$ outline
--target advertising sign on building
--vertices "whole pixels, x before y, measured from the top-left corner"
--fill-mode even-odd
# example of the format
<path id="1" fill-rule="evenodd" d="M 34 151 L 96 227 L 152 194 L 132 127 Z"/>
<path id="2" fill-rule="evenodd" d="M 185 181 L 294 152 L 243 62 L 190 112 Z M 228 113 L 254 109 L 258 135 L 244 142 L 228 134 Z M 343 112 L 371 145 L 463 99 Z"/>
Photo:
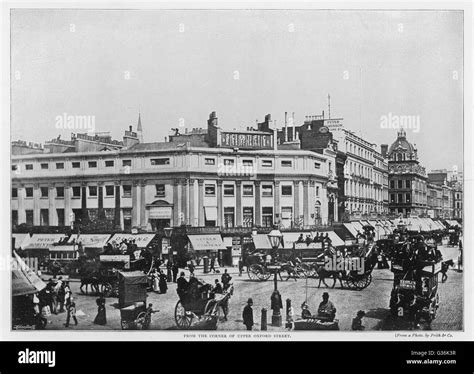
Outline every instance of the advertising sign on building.
<path id="1" fill-rule="evenodd" d="M 342 119 L 328 119 L 324 121 L 324 125 L 330 130 L 328 131 L 337 131 L 343 129 L 343 124 Z"/>
<path id="2" fill-rule="evenodd" d="M 225 132 L 221 134 L 221 146 L 226 147 L 240 148 L 247 149 L 270 149 L 273 147 L 272 142 L 272 134 L 263 134 L 239 133 Z"/>

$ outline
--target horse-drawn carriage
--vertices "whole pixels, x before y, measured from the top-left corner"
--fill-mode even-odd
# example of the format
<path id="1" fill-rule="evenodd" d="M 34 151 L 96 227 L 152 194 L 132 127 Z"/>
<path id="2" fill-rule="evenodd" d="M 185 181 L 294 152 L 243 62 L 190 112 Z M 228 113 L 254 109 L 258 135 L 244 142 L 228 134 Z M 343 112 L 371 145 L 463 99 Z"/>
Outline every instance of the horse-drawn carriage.
<path id="1" fill-rule="evenodd" d="M 392 316 L 406 318 L 416 323 L 422 318 L 429 323 L 435 319 L 439 305 L 438 284 L 438 276 L 441 270 L 442 258 L 433 256 L 421 256 L 418 254 L 399 256 L 392 261 L 392 271 L 394 275 L 394 281 L 389 304 Z"/>
<path id="2" fill-rule="evenodd" d="M 186 290 L 178 290 L 179 299 L 175 308 L 175 322 L 179 329 L 189 329 L 195 320 L 202 322 L 205 329 L 216 329 L 220 319 L 221 312 L 227 313 L 228 303 L 230 298 L 233 293 L 233 286 L 231 285 L 222 294 L 212 293 L 212 285 L 193 277 L 191 277 Z"/>
<path id="3" fill-rule="evenodd" d="M 252 280 L 265 281 L 269 279 L 275 273 L 267 266 L 278 264 L 280 268 L 279 272 L 287 272 L 288 278 L 293 277 L 305 278 L 312 275 L 314 270 L 310 264 L 302 262 L 298 257 L 291 259 L 285 260 L 277 258 L 272 262 L 267 261 L 265 254 L 257 252 L 249 255 L 246 260 L 247 270 L 248 277 Z"/>
<path id="4" fill-rule="evenodd" d="M 121 321 L 121 325 L 122 329 L 136 329 L 141 330 L 149 328 L 151 321 L 151 316 L 154 312 L 151 305 L 147 305 L 147 296 L 148 278 L 142 271 L 134 271 L 132 272 L 119 272 L 119 296 L 119 301 Z"/>

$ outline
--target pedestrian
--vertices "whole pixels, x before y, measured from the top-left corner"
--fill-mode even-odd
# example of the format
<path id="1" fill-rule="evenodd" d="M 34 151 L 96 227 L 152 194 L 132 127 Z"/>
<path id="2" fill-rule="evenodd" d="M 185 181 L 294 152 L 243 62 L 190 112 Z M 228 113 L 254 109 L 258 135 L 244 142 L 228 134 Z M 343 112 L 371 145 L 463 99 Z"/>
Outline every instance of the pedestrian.
<path id="1" fill-rule="evenodd" d="M 357 313 L 356 317 L 352 320 L 352 330 L 357 331 L 361 331 L 365 329 L 365 326 L 362 325 L 362 319 L 366 314 L 363 310 L 359 310 Z"/>
<path id="2" fill-rule="evenodd" d="M 172 261 L 172 260 L 169 259 L 167 262 L 167 281 L 169 282 L 174 281 L 172 282 L 176 282 L 176 280 L 174 274 L 174 265 Z"/>
<path id="3" fill-rule="evenodd" d="M 71 301 L 71 295 L 72 293 L 70 288 L 69 283 L 67 280 L 64 284 L 64 290 L 65 294 L 64 303 L 64 307 L 65 307 L 67 311 L 67 309 Z"/>
<path id="4" fill-rule="evenodd" d="M 65 327 L 69 327 L 70 320 L 71 318 L 74 320 L 76 327 L 78 324 L 78 323 L 76 315 L 76 305 L 74 301 L 75 300 L 71 298 L 71 301 L 67 310 L 67 317 Z"/>
<path id="5" fill-rule="evenodd" d="M 239 259 L 238 264 L 239 272 L 239 276 L 242 276 L 244 264 L 243 261 L 242 256 L 240 256 Z"/>
<path id="6" fill-rule="evenodd" d="M 228 274 L 227 269 L 225 269 L 225 270 L 221 277 L 221 281 L 223 286 L 223 290 L 227 290 L 229 288 L 232 277 Z"/>
<path id="7" fill-rule="evenodd" d="M 216 294 L 222 294 L 223 292 L 223 288 L 221 284 L 218 279 L 215 279 L 215 284 L 212 291 Z"/>
<path id="8" fill-rule="evenodd" d="M 176 283 L 177 281 L 177 276 L 179 271 L 179 267 L 177 263 L 172 263 L 172 270 L 173 282 Z"/>
<path id="9" fill-rule="evenodd" d="M 458 266 L 458 271 L 462 271 L 463 269 L 463 247 L 461 239 L 459 241 L 459 249 Z"/>
<path id="10" fill-rule="evenodd" d="M 167 290 L 167 277 L 164 273 L 163 270 L 160 270 L 159 277 L 159 286 L 160 294 L 166 294 Z"/>
<path id="11" fill-rule="evenodd" d="M 188 267 L 190 274 L 194 276 L 194 272 L 195 268 L 193 263 L 191 260 L 188 265 Z"/>
<path id="12" fill-rule="evenodd" d="M 185 277 L 185 273 L 183 272 L 181 272 L 180 276 L 177 280 L 177 292 L 180 299 L 181 300 L 183 300 L 185 296 L 189 286 L 188 282 Z"/>
<path id="13" fill-rule="evenodd" d="M 158 292 L 159 290 L 159 286 L 160 274 L 157 268 L 154 268 L 151 274 L 152 284 L 152 288 L 154 292 Z"/>
<path id="14" fill-rule="evenodd" d="M 215 265 L 215 260 L 216 260 L 214 255 L 211 256 L 210 265 L 209 272 L 212 271 L 213 271 L 214 274 L 216 272 Z"/>
<path id="15" fill-rule="evenodd" d="M 59 309 L 59 313 L 63 313 L 65 310 L 64 311 L 65 293 L 65 288 L 63 280 L 62 282 L 62 277 L 59 277 L 58 284 L 56 287 L 57 291 L 57 297 Z"/>
<path id="16" fill-rule="evenodd" d="M 101 292 L 96 300 L 96 303 L 98 307 L 98 312 L 96 317 L 94 320 L 94 324 L 102 325 L 106 325 L 107 321 L 106 320 L 106 310 L 105 305 L 106 301 L 103 294 Z"/>
<path id="17" fill-rule="evenodd" d="M 252 298 L 248 298 L 247 305 L 244 307 L 242 316 L 243 318 L 243 323 L 246 327 L 247 330 L 252 330 L 253 324 L 254 326 L 253 314 L 253 310 L 252 308 L 253 302 Z"/>

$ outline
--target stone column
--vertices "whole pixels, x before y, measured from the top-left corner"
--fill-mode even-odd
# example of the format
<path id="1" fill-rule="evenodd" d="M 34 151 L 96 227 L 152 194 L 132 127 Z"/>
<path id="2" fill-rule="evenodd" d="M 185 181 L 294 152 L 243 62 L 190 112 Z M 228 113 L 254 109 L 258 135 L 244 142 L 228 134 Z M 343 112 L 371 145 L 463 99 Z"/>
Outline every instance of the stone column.
<path id="1" fill-rule="evenodd" d="M 48 187 L 48 215 L 49 225 L 52 226 L 57 226 L 58 222 L 57 215 L 55 211 L 55 195 L 54 197 L 55 188 L 54 184 L 50 184 Z"/>
<path id="2" fill-rule="evenodd" d="M 274 212 L 275 218 L 277 214 L 278 215 L 278 219 L 274 220 L 278 223 L 279 222 L 281 222 L 281 216 L 280 197 L 280 181 L 275 181 L 274 184 L 274 206 L 275 210 Z"/>
<path id="3" fill-rule="evenodd" d="M 188 188 L 188 202 L 189 220 L 188 224 L 192 226 L 196 226 L 195 219 L 195 189 L 195 179 L 189 179 Z"/>
<path id="4" fill-rule="evenodd" d="M 262 225 L 262 220 L 261 201 L 261 189 L 260 191 L 261 182 L 259 181 L 255 181 L 255 225 L 258 227 Z"/>
<path id="5" fill-rule="evenodd" d="M 139 211 L 140 203 L 138 195 L 139 183 L 136 179 L 132 183 L 132 195 L 131 193 L 132 199 L 132 227 L 137 227 L 140 225 L 139 216 Z"/>
<path id="6" fill-rule="evenodd" d="M 205 226 L 204 205 L 204 180 L 200 179 L 199 181 L 198 179 L 198 226 L 202 227 Z"/>
<path id="7" fill-rule="evenodd" d="M 223 227 L 224 226 L 223 217 L 223 192 L 222 187 L 223 181 L 218 179 L 217 184 L 217 226 Z"/>
<path id="8" fill-rule="evenodd" d="M 65 225 L 70 227 L 73 223 L 70 218 L 70 214 L 72 213 L 71 204 L 71 187 L 69 183 L 64 184 L 64 209 Z"/>
<path id="9" fill-rule="evenodd" d="M 85 223 L 87 220 L 88 222 L 87 202 L 87 185 L 86 183 L 82 183 L 81 190 L 81 201 L 82 219 L 82 223 Z"/>
<path id="10" fill-rule="evenodd" d="M 236 227 L 241 227 L 242 225 L 242 181 L 238 180 L 236 183 Z"/>
<path id="11" fill-rule="evenodd" d="M 295 223 L 299 223 L 300 209 L 300 202 L 299 200 L 300 196 L 299 189 L 300 185 L 300 181 L 294 181 L 294 188 L 293 186 L 294 192 L 294 213 L 293 220 Z"/>
<path id="12" fill-rule="evenodd" d="M 139 202 L 140 200 L 139 209 L 139 224 L 142 229 L 146 229 L 148 224 L 146 220 L 146 196 L 145 189 L 146 191 L 147 182 L 146 180 L 142 180 L 140 181 Z"/>
<path id="13" fill-rule="evenodd" d="M 181 201 L 182 211 L 184 215 L 184 222 L 186 225 L 189 224 L 189 212 L 188 207 L 189 209 L 188 192 L 188 180 L 183 178 L 182 183 L 182 194 Z"/>
<path id="14" fill-rule="evenodd" d="M 99 219 L 103 218 L 105 215 L 104 216 L 103 197 L 103 187 L 104 183 L 102 182 L 98 182 L 97 191 L 98 189 L 98 215 Z"/>
<path id="15" fill-rule="evenodd" d="M 310 224 L 309 207 L 309 182 L 310 181 L 307 180 L 303 181 L 303 207 L 304 225 L 308 225 Z"/>
<path id="16" fill-rule="evenodd" d="M 173 185 L 173 225 L 171 226 L 178 226 L 180 225 L 180 221 L 179 216 L 181 209 L 180 198 L 179 200 L 180 184 L 179 179 L 175 179 Z"/>
<path id="17" fill-rule="evenodd" d="M 18 224 L 21 224 L 26 222 L 26 214 L 24 206 L 24 201 L 26 196 L 25 191 L 24 185 L 20 184 L 18 187 Z"/>
<path id="18" fill-rule="evenodd" d="M 39 226 L 40 224 L 40 207 L 39 203 L 40 195 L 40 191 L 39 184 L 34 184 L 33 191 L 33 225 L 35 226 Z"/>
<path id="19" fill-rule="evenodd" d="M 120 185 L 120 181 L 116 181 L 115 184 L 115 207 L 114 222 L 115 230 L 122 230 L 121 217 L 121 206 Z"/>

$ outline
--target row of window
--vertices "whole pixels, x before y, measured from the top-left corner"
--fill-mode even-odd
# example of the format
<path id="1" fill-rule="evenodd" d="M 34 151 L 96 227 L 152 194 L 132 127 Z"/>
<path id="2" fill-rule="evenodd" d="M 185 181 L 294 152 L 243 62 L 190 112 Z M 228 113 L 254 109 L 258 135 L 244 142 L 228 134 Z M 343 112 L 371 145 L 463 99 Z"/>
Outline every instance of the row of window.
<path id="1" fill-rule="evenodd" d="M 273 207 L 262 207 L 261 213 L 262 221 L 262 226 L 268 227 L 272 227 L 274 222 L 273 211 Z M 254 207 L 243 207 L 242 226 L 247 227 L 254 227 Z M 223 225 L 228 228 L 235 226 L 235 207 L 224 207 L 224 220 Z M 39 217 L 41 226 L 47 226 L 50 224 L 49 219 L 49 209 L 40 209 L 40 213 Z M 58 226 L 65 226 L 65 214 L 64 209 L 56 209 Z M 33 225 L 34 219 L 34 214 L 33 210 L 25 210 L 25 220 L 27 225 Z M 123 209 L 124 226 L 130 226 L 131 209 Z M 292 207 L 282 207 L 282 218 L 292 216 Z M 18 225 L 18 210 L 12 210 L 12 225 Z M 114 219 L 113 209 L 106 209 L 106 218 L 110 220 Z M 206 221 L 206 225 L 209 226 L 215 225 L 215 221 Z M 96 210 L 92 209 L 93 210 L 88 210 L 89 218 L 91 218 L 91 212 L 97 214 Z M 77 215 L 81 215 L 81 212 L 76 210 L 76 219 L 78 219 Z"/>
<path id="2" fill-rule="evenodd" d="M 157 158 L 150 160 L 151 165 L 153 166 L 170 165 L 170 158 Z M 132 162 L 131 158 L 126 160 L 122 160 L 122 167 L 132 167 Z M 105 167 L 115 167 L 115 160 L 105 160 Z M 71 161 L 71 168 L 81 168 L 81 161 Z M 98 164 L 97 161 L 87 161 L 88 168 L 97 168 Z M 49 163 L 40 163 L 40 169 L 47 170 L 51 167 Z M 65 164 L 66 163 L 62 162 L 55 163 L 55 168 L 60 170 L 64 168 Z M 33 170 L 35 164 L 25 164 L 25 170 Z M 12 165 L 12 170 L 14 171 L 18 169 L 18 165 Z"/>
<path id="3" fill-rule="evenodd" d="M 170 158 L 155 158 L 150 160 L 150 164 L 154 166 L 170 165 Z M 273 160 L 261 160 L 261 167 L 273 167 Z M 281 160 L 281 167 L 293 167 L 293 160 Z M 216 165 L 216 158 L 205 158 L 205 165 Z M 131 158 L 126 160 L 122 160 L 122 167 L 132 167 L 132 162 Z M 88 161 L 87 164 L 88 168 L 98 168 L 98 161 Z M 245 166 L 253 166 L 253 160 L 249 159 L 244 159 L 241 163 Z M 105 160 L 105 167 L 115 167 L 115 160 Z M 55 168 L 59 170 L 64 169 L 65 165 L 64 161 L 55 163 Z M 231 166 L 235 164 L 235 159 L 224 159 L 224 165 L 228 165 Z M 81 161 L 72 161 L 71 164 L 72 168 L 81 168 Z M 50 163 L 40 163 L 40 169 L 45 170 L 50 169 Z M 35 164 L 25 164 L 25 170 L 33 170 Z M 12 171 L 18 170 L 18 165 L 14 164 L 12 167 Z M 318 169 L 320 168 L 320 164 L 315 162 L 314 167 Z"/>
<path id="4" fill-rule="evenodd" d="M 395 185 L 396 185 L 398 189 L 405 188 L 411 188 L 411 180 L 404 180 L 400 179 L 396 181 L 395 180 L 391 180 L 390 183 L 390 187 L 391 189 L 395 189 Z M 395 183 L 396 182 L 398 183 Z"/>
<path id="5" fill-rule="evenodd" d="M 223 196 L 235 196 L 235 185 L 231 184 L 223 184 Z M 216 184 L 205 184 L 204 188 L 205 196 L 216 196 Z M 242 187 L 242 196 L 254 196 L 254 186 L 249 184 L 244 184 Z M 261 185 L 261 196 L 273 196 L 273 185 Z M 156 184 L 155 187 L 156 191 L 155 192 L 156 197 L 166 197 L 166 189 L 164 184 Z M 281 185 L 281 196 L 293 196 L 293 186 L 289 185 Z M 105 185 L 105 197 L 111 197 L 115 195 L 115 190 L 113 185 Z M 87 188 L 89 197 L 98 197 L 98 186 L 88 186 Z M 72 186 L 72 197 L 75 198 L 81 197 L 82 193 L 82 187 L 78 186 Z M 132 185 L 122 185 L 123 197 L 130 197 L 132 192 Z M 40 198 L 49 198 L 49 187 L 40 187 Z M 64 198 L 64 187 L 55 187 L 56 195 L 57 198 Z M 33 198 L 33 187 L 25 187 L 25 193 L 27 198 Z M 12 198 L 18 198 L 18 188 L 14 187 L 12 190 Z M 319 185 L 316 188 L 316 195 L 319 196 Z"/>
<path id="6" fill-rule="evenodd" d="M 390 194 L 390 203 L 411 203 L 411 194 L 409 193 L 405 193 L 407 194 Z"/>

